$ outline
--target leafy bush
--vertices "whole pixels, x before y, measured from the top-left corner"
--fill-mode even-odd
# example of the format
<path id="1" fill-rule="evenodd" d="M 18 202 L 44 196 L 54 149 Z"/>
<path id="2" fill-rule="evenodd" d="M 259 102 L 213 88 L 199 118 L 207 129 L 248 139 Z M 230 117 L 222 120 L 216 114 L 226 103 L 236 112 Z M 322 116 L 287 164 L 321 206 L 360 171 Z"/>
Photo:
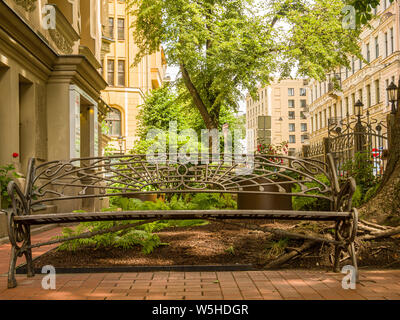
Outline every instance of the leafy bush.
<path id="1" fill-rule="evenodd" d="M 352 198 L 352 205 L 355 207 L 359 207 L 364 203 L 363 201 L 363 197 L 362 188 L 359 186 L 357 186 Z"/>
<path id="2" fill-rule="evenodd" d="M 356 153 L 354 159 L 349 160 L 343 165 L 342 170 L 347 171 L 348 175 L 353 177 L 355 180 L 357 185 L 357 189 L 353 197 L 353 206 L 358 207 L 365 203 L 373 197 L 379 186 L 380 179 L 374 176 L 373 172 L 374 170 L 374 165 L 368 153 Z"/>
<path id="3" fill-rule="evenodd" d="M 116 247 L 125 249 L 129 249 L 137 245 L 142 246 L 142 252 L 146 254 L 152 253 L 154 249 L 163 244 L 157 235 L 153 233 L 169 227 L 193 227 L 208 224 L 208 221 L 197 219 L 192 220 L 160 220 L 148 223 L 132 228 L 126 229 L 116 232 L 97 235 L 90 238 L 78 239 L 67 241 L 60 246 L 58 250 L 65 250 L 74 251 L 83 246 L 91 246 L 96 248 L 105 247 Z M 174 195 L 168 203 L 158 200 L 155 202 L 148 201 L 144 202 L 138 199 L 115 196 L 110 198 L 111 207 L 101 211 L 116 211 L 121 208 L 124 211 L 131 211 L 146 210 L 153 211 L 157 210 L 214 209 L 232 208 L 237 205 L 230 195 L 208 194 L 196 194 L 193 196 L 189 194 L 180 197 Z M 86 232 L 94 232 L 111 228 L 115 226 L 131 224 L 141 221 L 139 220 L 132 220 L 128 221 L 114 221 L 84 222 L 80 223 L 75 229 L 67 228 L 63 228 L 61 239 L 79 235 Z"/>
<path id="4" fill-rule="evenodd" d="M 16 174 L 14 165 L 10 164 L 8 165 L 0 166 L 0 192 L 1 204 L 2 208 L 8 208 L 11 202 L 11 200 L 7 192 L 7 187 L 10 181 L 11 182 L 14 178 L 18 178 L 22 177 L 17 173 Z"/>
<path id="5" fill-rule="evenodd" d="M 374 187 L 369 188 L 365 195 L 363 202 L 365 203 L 367 202 L 374 197 L 380 185 L 380 182 L 376 183 Z"/>
<path id="6" fill-rule="evenodd" d="M 292 196 L 292 204 L 293 210 L 300 211 L 325 211 L 330 210 L 330 206 L 331 204 L 329 200 L 325 199 L 316 198 L 300 196 Z M 328 178 L 324 175 L 321 174 L 314 177 L 320 181 L 329 186 L 330 182 Z M 313 181 L 311 182 L 306 182 L 305 185 L 309 188 L 318 188 L 322 186 L 318 183 Z M 293 194 L 301 191 L 300 186 L 296 185 L 292 189 Z M 308 192 L 308 194 L 321 194 L 317 189 L 312 191 Z"/>

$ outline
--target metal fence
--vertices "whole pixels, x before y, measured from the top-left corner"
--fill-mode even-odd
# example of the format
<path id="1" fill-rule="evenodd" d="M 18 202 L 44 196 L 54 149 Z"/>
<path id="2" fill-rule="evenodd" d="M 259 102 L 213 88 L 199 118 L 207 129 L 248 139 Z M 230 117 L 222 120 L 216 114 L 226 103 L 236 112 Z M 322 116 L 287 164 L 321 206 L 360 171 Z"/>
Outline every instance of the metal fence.
<path id="1" fill-rule="evenodd" d="M 387 127 L 386 123 L 370 118 L 368 111 L 366 116 L 362 118 L 351 119 L 348 115 L 345 119 L 331 119 L 328 123 L 328 136 L 319 142 L 303 147 L 302 157 L 323 161 L 326 161 L 326 154 L 332 153 L 336 161 L 338 175 L 344 177 L 348 177 L 347 163 L 355 158 L 357 153 L 364 154 L 373 166 L 373 174 L 378 177 L 382 176 L 386 167 L 388 146 Z"/>

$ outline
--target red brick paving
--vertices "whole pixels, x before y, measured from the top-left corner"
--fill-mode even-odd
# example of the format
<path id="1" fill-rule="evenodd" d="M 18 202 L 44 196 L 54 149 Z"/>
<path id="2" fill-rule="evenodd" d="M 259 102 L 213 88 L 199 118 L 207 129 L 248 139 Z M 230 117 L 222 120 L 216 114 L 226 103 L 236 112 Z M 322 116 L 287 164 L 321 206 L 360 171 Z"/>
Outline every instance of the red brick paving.
<path id="1" fill-rule="evenodd" d="M 278 300 L 286 299 L 309 300 L 342 300 L 353 299 L 368 300 L 373 299 L 400 300 L 400 270 L 387 270 L 383 271 L 361 270 L 360 275 L 360 281 L 355 290 L 344 290 L 341 286 L 342 274 L 336 274 L 331 272 L 300 270 L 224 272 L 162 272 L 82 274 L 58 274 L 56 280 L 56 290 L 44 290 L 41 286 L 42 275 L 37 275 L 33 278 L 28 278 L 23 275 L 17 275 L 18 287 L 11 289 L 7 289 L 7 274 L 10 248 L 8 244 L 0 245 L 0 300 L 35 300 L 39 299 L 54 300 L 61 299 L 98 300 L 200 300 L 204 299 L 215 300 L 223 299 L 232 300 L 251 300 L 255 299 Z M 60 227 L 33 236 L 33 243 L 49 239 L 60 232 Z M 44 253 L 52 246 L 33 249 L 34 257 Z M 19 258 L 18 264 L 24 262 L 23 258 Z"/>

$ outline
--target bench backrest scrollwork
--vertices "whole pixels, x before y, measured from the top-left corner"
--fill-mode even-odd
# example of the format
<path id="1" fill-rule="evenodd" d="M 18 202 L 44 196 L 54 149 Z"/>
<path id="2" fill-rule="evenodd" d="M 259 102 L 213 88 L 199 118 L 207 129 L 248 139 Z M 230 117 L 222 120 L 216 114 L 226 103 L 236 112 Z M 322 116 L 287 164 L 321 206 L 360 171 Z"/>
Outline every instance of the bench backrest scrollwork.
<path id="1" fill-rule="evenodd" d="M 291 196 L 315 197 L 329 200 L 333 203 L 338 186 L 337 178 L 333 170 L 334 162 L 326 164 L 317 160 L 305 159 L 299 159 L 283 155 L 256 155 L 241 157 L 222 155 L 206 163 L 202 163 L 200 156 L 197 164 L 185 164 L 169 161 L 168 157 L 161 161 L 148 161 L 145 155 L 129 155 L 89 158 L 72 159 L 67 161 L 51 161 L 35 166 L 35 160 L 31 159 L 29 167 L 25 193 L 30 204 L 44 203 L 52 201 L 120 195 L 127 195 L 153 193 L 245 193 L 268 194 L 284 194 Z"/>

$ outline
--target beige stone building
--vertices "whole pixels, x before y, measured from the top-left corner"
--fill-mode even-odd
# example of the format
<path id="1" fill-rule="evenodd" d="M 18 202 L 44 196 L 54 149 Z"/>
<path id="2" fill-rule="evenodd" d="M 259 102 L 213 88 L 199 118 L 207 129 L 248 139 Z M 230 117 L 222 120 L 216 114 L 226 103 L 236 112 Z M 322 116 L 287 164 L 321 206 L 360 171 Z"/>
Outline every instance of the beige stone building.
<path id="1" fill-rule="evenodd" d="M 167 64 L 162 50 L 154 54 L 144 57 L 137 66 L 133 65 L 137 48 L 133 39 L 133 31 L 130 27 L 134 18 L 126 12 L 126 1 L 114 0 L 108 0 L 108 18 L 109 24 L 108 35 L 112 42 L 110 45 L 110 52 L 106 54 L 102 62 L 103 67 L 102 72 L 104 77 L 108 83 L 108 87 L 102 92 L 102 97 L 113 110 L 109 114 L 106 121 L 109 128 L 109 134 L 113 139 L 112 145 L 117 152 L 125 152 L 133 147 L 136 135 L 138 107 L 144 102 L 145 95 L 151 90 L 161 86 L 165 75 Z M 118 137 L 123 137 L 121 149 L 118 142 Z"/>
<path id="2" fill-rule="evenodd" d="M 387 0 L 382 0 L 379 6 L 375 11 L 378 17 L 371 22 L 372 29 L 367 28 L 362 32 L 359 43 L 363 56 L 368 63 L 355 58 L 351 58 L 351 68 L 342 68 L 334 73 L 328 74 L 328 79 L 324 82 L 310 81 L 309 90 L 309 125 L 311 130 L 310 141 L 311 145 L 321 142 L 322 138 L 328 136 L 328 124 L 337 122 L 349 115 L 351 120 L 356 117 L 354 105 L 359 100 L 364 104 L 363 113 L 364 117 L 368 109 L 371 118 L 386 121 L 386 115 L 391 112 L 386 89 L 393 80 L 396 84 L 399 79 L 400 70 L 399 1 L 391 3 Z M 333 82 L 334 76 L 338 81 L 339 89 L 334 88 Z"/>
<path id="3" fill-rule="evenodd" d="M 246 99 L 246 128 L 256 134 L 248 139 L 248 150 L 256 148 L 261 138 L 266 137 L 264 141 L 275 145 L 285 141 L 289 143 L 289 154 L 293 155 L 301 150 L 302 144 L 306 142 L 308 138 L 308 122 L 306 118 L 305 113 L 307 106 L 307 93 L 305 80 L 299 79 L 284 79 L 280 81 L 275 81 L 270 85 L 266 87 L 258 89 L 258 100 L 253 100 L 249 94 Z"/>
<path id="4" fill-rule="evenodd" d="M 106 113 L 106 107 L 100 99 L 100 91 L 106 87 L 106 83 L 99 71 L 101 58 L 107 50 L 107 40 L 102 36 L 107 24 L 107 0 L 80 1 L 76 0 L 0 0 L 0 164 L 14 163 L 20 172 L 25 173 L 29 157 L 35 157 L 39 162 L 57 159 L 67 159 L 75 157 L 96 156 L 101 154 L 101 135 L 99 123 Z M 19 153 L 19 158 L 13 158 L 13 153 Z"/>

